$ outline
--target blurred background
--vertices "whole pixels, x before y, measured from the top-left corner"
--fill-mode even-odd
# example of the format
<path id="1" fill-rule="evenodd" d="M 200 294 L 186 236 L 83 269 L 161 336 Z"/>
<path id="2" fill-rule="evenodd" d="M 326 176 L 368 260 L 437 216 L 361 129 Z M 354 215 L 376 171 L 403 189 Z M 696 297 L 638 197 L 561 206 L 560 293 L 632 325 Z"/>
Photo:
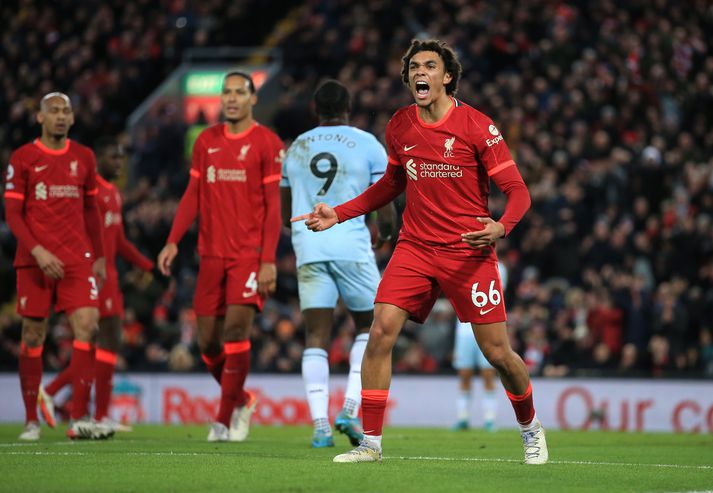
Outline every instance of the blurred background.
<path id="1" fill-rule="evenodd" d="M 316 123 L 310 112 L 311 93 L 322 78 L 336 77 L 353 93 L 352 124 L 383 139 L 386 123 L 397 108 L 413 101 L 400 80 L 401 58 L 413 37 L 439 37 L 457 49 L 464 71 L 457 97 L 492 117 L 502 132 L 533 197 L 532 210 L 498 249 L 509 279 L 506 295 L 511 342 L 534 376 L 713 377 L 713 7 L 709 1 L 501 1 L 275 0 L 86 0 L 3 0 L 0 10 L 0 161 L 5 168 L 11 151 L 39 135 L 35 119 L 39 98 L 54 90 L 66 92 L 73 101 L 76 121 L 69 137 L 90 146 L 101 136 L 118 134 L 129 152 L 120 186 L 123 193 L 126 235 L 147 255 L 155 259 L 167 236 L 177 204 L 187 183 L 190 146 L 201 128 L 216 121 L 220 78 L 229 67 L 248 67 L 260 86 L 256 117 L 279 134 L 286 144 Z M 196 343 L 196 321 L 191 306 L 198 264 L 195 225 L 180 245 L 180 255 L 172 279 L 149 275 L 120 264 L 126 309 L 119 369 L 171 372 L 203 371 Z M 288 231 L 284 229 L 278 250 L 279 289 L 255 323 L 252 336 L 252 372 L 299 373 L 305 331 L 298 304 L 295 264 Z M 439 302 L 425 325 L 407 324 L 396 345 L 394 369 L 398 373 L 450 373 L 455 315 L 446 301 Z M 14 238 L 4 222 L 0 223 L 0 371 L 16 371 L 21 322 L 15 314 Z M 54 316 L 44 354 L 46 372 L 65 367 L 71 350 L 71 334 L 65 316 Z M 347 368 L 354 326 L 340 307 L 329 354 L 333 371 Z M 494 217 L 500 217 L 505 198 L 495 191 L 490 201 Z M 383 246 L 376 254 L 381 269 L 387 264 L 394 245 Z"/>

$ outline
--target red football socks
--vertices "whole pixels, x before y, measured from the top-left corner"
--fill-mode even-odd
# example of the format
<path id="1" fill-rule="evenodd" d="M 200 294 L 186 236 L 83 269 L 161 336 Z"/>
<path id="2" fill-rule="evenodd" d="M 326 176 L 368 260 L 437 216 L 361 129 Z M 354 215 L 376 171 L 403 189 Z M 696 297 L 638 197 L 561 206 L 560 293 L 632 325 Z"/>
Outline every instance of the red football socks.
<path id="1" fill-rule="evenodd" d="M 213 356 L 202 354 L 201 357 L 210 373 L 211 373 L 216 381 L 220 384 L 224 365 L 226 356 L 224 352 L 221 352 L 220 354 Z"/>
<path id="2" fill-rule="evenodd" d="M 230 418 L 235 407 L 244 405 L 248 399 L 243 389 L 249 368 L 250 360 L 250 340 L 245 341 L 229 342 L 224 343 L 225 361 L 221 378 L 221 396 L 220 405 L 216 421 L 224 424 L 230 427 Z"/>
<path id="3" fill-rule="evenodd" d="M 514 395 L 506 390 L 507 395 L 510 400 L 516 415 L 516 418 L 519 424 L 524 425 L 530 424 L 534 418 L 535 412 L 532 394 L 532 386 L 530 382 L 525 393 L 521 395 Z"/>
<path id="4" fill-rule="evenodd" d="M 73 345 L 73 351 L 70 363 L 70 370 L 72 377 L 72 401 L 71 418 L 75 420 L 88 415 L 88 406 L 93 379 L 94 353 L 91 343 L 74 340 Z"/>
<path id="5" fill-rule="evenodd" d="M 55 395 L 65 386 L 71 384 L 72 378 L 70 370 L 70 366 L 68 366 L 63 370 L 45 387 L 45 391 L 51 396 Z"/>
<path id="6" fill-rule="evenodd" d="M 96 348 L 95 375 L 95 396 L 96 400 L 95 407 L 95 419 L 100 420 L 108 415 L 109 406 L 111 398 L 113 382 L 113 376 L 117 359 L 117 354 L 108 350 Z"/>
<path id="7" fill-rule="evenodd" d="M 363 427 L 365 435 L 378 436 L 382 436 L 382 429 L 389 390 L 366 390 L 362 389 L 361 393 L 362 399 L 361 408 L 362 406 Z"/>
<path id="8" fill-rule="evenodd" d="M 42 363 L 42 346 L 36 347 L 29 347 L 21 343 L 19 359 L 19 372 L 21 388 L 26 414 L 26 422 L 39 421 L 37 410 L 37 400 L 38 392 L 41 381 L 43 368 Z"/>

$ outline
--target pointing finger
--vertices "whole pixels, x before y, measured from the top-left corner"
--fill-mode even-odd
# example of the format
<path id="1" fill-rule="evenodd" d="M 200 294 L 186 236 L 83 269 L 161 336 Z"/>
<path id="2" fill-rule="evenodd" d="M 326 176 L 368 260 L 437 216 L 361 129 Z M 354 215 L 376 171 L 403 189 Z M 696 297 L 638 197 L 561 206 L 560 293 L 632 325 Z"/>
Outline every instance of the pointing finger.
<path id="1" fill-rule="evenodd" d="M 310 217 L 311 213 L 307 213 L 305 214 L 293 217 L 290 220 L 292 223 L 301 221 L 306 220 Z"/>

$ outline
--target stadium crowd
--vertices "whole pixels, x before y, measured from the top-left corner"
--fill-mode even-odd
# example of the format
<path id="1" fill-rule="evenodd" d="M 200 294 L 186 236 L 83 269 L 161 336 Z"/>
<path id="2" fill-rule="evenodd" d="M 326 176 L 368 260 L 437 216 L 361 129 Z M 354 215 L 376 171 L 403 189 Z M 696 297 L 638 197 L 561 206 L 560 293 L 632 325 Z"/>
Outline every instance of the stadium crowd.
<path id="1" fill-rule="evenodd" d="M 713 31 L 713 8 L 703 1 L 565 2 L 463 1 L 360 2 L 317 0 L 291 11 L 297 2 L 279 1 L 286 15 L 291 12 L 290 29 L 279 29 L 278 44 L 284 54 L 279 109 L 268 122 L 287 143 L 315 123 L 308 108 L 313 89 L 322 77 L 338 77 L 354 95 L 352 124 L 382 137 L 393 110 L 412 101 L 400 80 L 401 56 L 412 37 L 438 36 L 457 48 L 464 67 L 458 97 L 491 116 L 503 133 L 531 193 L 533 206 L 523 221 L 498 247 L 508 274 L 507 304 L 512 343 L 534 375 L 557 376 L 595 374 L 641 376 L 713 375 L 713 48 L 704 33 Z M 161 2 L 160 6 L 143 0 L 88 3 L 70 11 L 61 1 L 44 10 L 30 0 L 4 3 L 0 15 L 7 28 L 2 35 L 0 108 L 6 115 L 0 134 L 0 157 L 5 165 L 11 150 L 35 137 L 34 112 L 41 95 L 56 89 L 67 91 L 74 101 L 77 120 L 71 136 L 89 145 L 100 135 L 122 133 L 128 113 L 176 66 L 185 47 L 259 44 L 280 20 L 257 14 L 256 1 Z M 126 305 L 122 367 L 133 370 L 191 370 L 201 366 L 195 342 L 195 317 L 190 307 L 197 270 L 195 225 L 184 240 L 173 279 L 122 268 Z M 154 259 L 164 242 L 187 177 L 185 162 L 171 138 L 179 129 L 169 113 L 142 142 L 130 142 L 132 186 L 124 189 L 126 236 Z M 303 345 L 303 326 L 298 304 L 294 257 L 286 231 L 278 248 L 278 291 L 253 326 L 253 367 L 255 371 L 298 372 Z M 450 304 L 439 302 L 425 325 L 408 324 L 397 342 L 395 370 L 428 373 L 449 370 L 455 317 Z M 20 322 L 14 315 L 13 238 L 4 223 L 0 223 L 0 369 L 16 369 Z M 62 368 L 72 345 L 67 320 L 56 317 L 45 353 L 47 368 Z M 347 366 L 353 326 L 345 311 L 339 311 L 329 358 L 334 368 Z M 504 208 L 504 198 L 495 192 L 490 204 L 496 218 Z M 392 247 L 384 246 L 376 253 L 381 267 L 387 263 Z"/>

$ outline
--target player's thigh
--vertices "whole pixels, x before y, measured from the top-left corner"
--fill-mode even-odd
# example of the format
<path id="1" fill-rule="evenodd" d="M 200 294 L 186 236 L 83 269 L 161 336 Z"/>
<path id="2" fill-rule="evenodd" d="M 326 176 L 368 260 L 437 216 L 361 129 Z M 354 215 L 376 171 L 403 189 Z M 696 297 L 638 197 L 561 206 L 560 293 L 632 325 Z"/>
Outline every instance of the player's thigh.
<path id="1" fill-rule="evenodd" d="M 443 258 L 438 260 L 438 282 L 446 295 L 453 305 L 459 320 L 479 324 L 488 324 L 506 321 L 506 315 L 501 283 L 496 259 L 489 258 L 481 259 L 470 257 L 462 258 Z"/>
<path id="2" fill-rule="evenodd" d="M 476 364 L 476 350 L 477 346 L 471 325 L 470 323 L 465 323 L 459 322 L 456 327 L 455 335 L 453 361 L 453 367 L 458 370 L 473 369 Z"/>
<path id="3" fill-rule="evenodd" d="M 19 315 L 36 319 L 44 319 L 49 316 L 55 288 L 56 282 L 45 275 L 38 266 L 34 266 L 17 268 L 16 277 L 17 301 L 16 310 Z"/>
<path id="4" fill-rule="evenodd" d="M 257 278 L 260 266 L 260 260 L 258 256 L 251 256 L 238 259 L 226 259 L 225 305 L 252 305 L 256 307 L 258 311 L 262 310 L 265 299 L 258 292 L 258 280 Z"/>
<path id="5" fill-rule="evenodd" d="M 86 308 L 96 310 L 98 319 L 99 297 L 99 288 L 97 280 L 93 272 L 91 264 L 88 262 L 64 266 L 64 277 L 56 282 L 56 310 L 66 312 L 68 316 L 78 310 Z M 92 323 L 88 321 L 85 323 Z"/>
<path id="6" fill-rule="evenodd" d="M 225 259 L 218 257 L 207 257 L 200 258 L 199 269 L 194 296 L 194 309 L 197 316 L 214 317 L 224 315 L 225 311 L 226 285 L 226 276 Z"/>
<path id="7" fill-rule="evenodd" d="M 373 310 L 376 293 L 380 280 L 380 275 L 377 267 L 374 261 L 359 262 L 349 261 L 330 261 L 328 266 L 332 275 L 335 280 L 340 297 L 349 310 L 353 312 L 365 312 Z"/>
<path id="8" fill-rule="evenodd" d="M 100 317 L 101 319 L 114 317 L 121 318 L 123 317 L 123 298 L 120 289 L 118 276 L 115 272 L 107 274 L 107 277 L 99 292 L 99 305 Z"/>
<path id="9" fill-rule="evenodd" d="M 224 342 L 230 342 L 248 340 L 256 311 L 255 305 L 249 304 L 228 304 L 226 310 L 225 318 L 223 324 L 223 338 Z"/>
<path id="10" fill-rule="evenodd" d="M 334 278 L 329 269 L 328 262 L 316 262 L 301 265 L 297 270 L 298 290 L 301 311 L 319 308 L 329 308 L 333 309 L 336 306 L 339 295 L 338 287 Z"/>
<path id="11" fill-rule="evenodd" d="M 422 324 L 428 316 L 441 291 L 434 276 L 432 260 L 426 253 L 413 245 L 402 241 L 398 243 L 380 282 L 375 300 L 375 318 L 376 316 L 376 303 L 393 305 L 409 313 L 411 319 Z"/>

